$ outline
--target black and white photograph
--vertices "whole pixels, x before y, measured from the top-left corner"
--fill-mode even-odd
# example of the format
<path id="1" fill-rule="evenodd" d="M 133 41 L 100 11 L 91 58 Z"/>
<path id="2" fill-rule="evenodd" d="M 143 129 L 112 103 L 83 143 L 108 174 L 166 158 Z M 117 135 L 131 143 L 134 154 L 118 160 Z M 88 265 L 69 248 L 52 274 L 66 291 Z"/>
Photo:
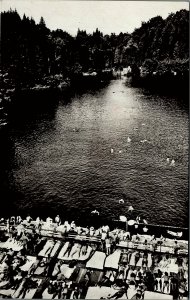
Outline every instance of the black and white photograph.
<path id="1" fill-rule="evenodd" d="M 15 299 L 84 299 L 187 300 L 189 296 L 188 278 L 189 202 L 189 1 L 116 1 L 16 0 L 0 0 L 1 27 L 0 70 L 0 298 Z"/>

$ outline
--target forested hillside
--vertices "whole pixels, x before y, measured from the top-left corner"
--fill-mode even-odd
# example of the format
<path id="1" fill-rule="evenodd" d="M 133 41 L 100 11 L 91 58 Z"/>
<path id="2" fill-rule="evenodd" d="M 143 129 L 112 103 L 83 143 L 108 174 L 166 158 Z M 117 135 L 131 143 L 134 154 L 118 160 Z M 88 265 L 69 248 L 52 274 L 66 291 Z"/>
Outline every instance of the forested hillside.
<path id="1" fill-rule="evenodd" d="M 159 16 L 152 18 L 147 23 L 143 23 L 141 27 L 135 30 L 132 34 L 128 43 L 123 46 L 123 64 L 127 64 L 141 66 L 141 75 L 151 74 L 153 73 L 162 74 L 170 71 L 177 75 L 178 73 L 188 72 L 189 66 L 189 12 L 185 10 L 181 10 L 175 14 L 170 14 L 166 20 L 164 20 Z"/>
<path id="2" fill-rule="evenodd" d="M 1 13 L 1 77 L 4 89 L 17 89 L 31 87 L 38 84 L 55 86 L 62 81 L 69 81 L 83 72 L 92 71 L 100 72 L 106 68 L 121 68 L 130 65 L 137 68 L 141 67 L 141 73 L 152 72 L 164 72 L 170 69 L 182 72 L 188 72 L 189 64 L 189 42 L 188 38 L 189 24 L 189 12 L 184 9 L 174 14 L 170 14 L 166 20 L 159 16 L 155 17 L 144 23 L 131 34 L 125 33 L 105 35 L 97 29 L 92 34 L 79 30 L 75 38 L 63 30 L 51 31 L 47 28 L 43 17 L 37 25 L 34 20 L 24 15 L 22 19 L 17 12 L 11 11 Z"/>

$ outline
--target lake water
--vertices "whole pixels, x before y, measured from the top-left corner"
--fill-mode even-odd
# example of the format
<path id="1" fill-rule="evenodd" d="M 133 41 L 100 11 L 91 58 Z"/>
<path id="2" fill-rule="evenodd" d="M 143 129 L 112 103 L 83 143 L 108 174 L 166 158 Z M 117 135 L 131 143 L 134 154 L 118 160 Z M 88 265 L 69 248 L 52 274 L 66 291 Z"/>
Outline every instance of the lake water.
<path id="1" fill-rule="evenodd" d="M 114 80 L 103 88 L 74 95 L 68 99 L 64 96 L 49 107 L 37 112 L 24 113 L 20 111 L 9 130 L 7 139 L 1 145 L 0 195 L 2 206 L 0 212 L 0 216 L 15 214 L 37 216 L 54 216 L 59 213 L 64 219 L 85 223 L 90 221 L 90 211 L 97 209 L 105 220 L 117 219 L 119 215 L 125 215 L 128 206 L 132 205 L 137 213 L 150 222 L 178 226 L 187 226 L 188 222 L 188 112 L 176 98 L 145 94 L 142 89 L 127 87 L 123 80 Z M 175 165 L 171 167 L 166 158 L 175 159 Z M 124 199 L 124 204 L 119 203 L 120 198 Z"/>

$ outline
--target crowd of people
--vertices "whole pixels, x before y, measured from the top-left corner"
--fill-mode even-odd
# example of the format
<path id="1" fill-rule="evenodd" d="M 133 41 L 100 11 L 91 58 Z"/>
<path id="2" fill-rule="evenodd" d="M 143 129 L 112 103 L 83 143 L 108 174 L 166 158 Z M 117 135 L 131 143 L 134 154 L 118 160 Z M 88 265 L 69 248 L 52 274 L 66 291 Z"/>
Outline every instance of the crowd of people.
<path id="1" fill-rule="evenodd" d="M 134 235 L 127 231 L 120 229 L 111 230 L 108 226 L 102 226 L 96 230 L 94 227 L 84 227 L 76 226 L 75 222 L 70 223 L 66 221 L 62 224 L 58 214 L 53 221 L 50 217 L 43 221 L 38 217 L 35 221 L 29 216 L 24 220 L 20 217 L 12 217 L 6 220 L 2 219 L 0 221 L 1 226 L 0 253 L 0 295 L 5 295 L 17 298 L 27 298 L 29 290 L 35 291 L 32 296 L 36 298 L 66 299 L 84 299 L 90 286 L 107 287 L 115 291 L 106 296 L 107 299 L 117 299 L 125 296 L 129 299 L 144 299 L 145 291 L 151 291 L 173 295 L 173 299 L 181 299 L 187 294 L 188 288 L 188 259 L 185 253 L 180 254 L 180 241 L 172 240 L 172 251 L 166 254 L 161 252 L 157 249 L 159 244 L 155 236 L 151 236 L 145 235 L 142 243 L 142 236 L 138 234 Z M 96 270 L 96 265 L 88 267 L 88 262 L 96 252 L 99 253 L 104 253 L 105 257 L 104 267 L 100 270 Z M 106 265 L 106 259 L 119 252 L 117 267 L 112 267 L 112 265 Z M 164 244 L 167 238 L 161 237 L 158 241 Z M 142 244 L 143 248 L 137 248 L 138 243 Z"/>

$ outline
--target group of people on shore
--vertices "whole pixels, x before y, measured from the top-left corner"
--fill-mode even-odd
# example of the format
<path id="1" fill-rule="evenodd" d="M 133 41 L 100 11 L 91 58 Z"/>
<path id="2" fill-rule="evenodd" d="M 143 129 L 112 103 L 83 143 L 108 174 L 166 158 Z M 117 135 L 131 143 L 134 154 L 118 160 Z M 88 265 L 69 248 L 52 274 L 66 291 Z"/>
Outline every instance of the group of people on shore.
<path id="1" fill-rule="evenodd" d="M 17 252 L 11 249 L 0 256 L 0 288 L 5 287 L 9 287 L 17 289 L 25 277 L 23 286 L 20 293 L 24 299 L 27 289 L 31 286 L 35 286 L 35 281 L 32 277 L 39 260 L 35 262 L 29 273 L 22 271 L 22 266 L 27 262 L 27 255 L 36 255 L 40 252 L 44 245 L 43 232 L 45 230 L 55 232 L 61 232 L 64 241 L 71 234 L 88 236 L 90 241 L 91 238 L 97 237 L 100 242 L 97 250 L 104 252 L 108 256 L 113 253 L 117 249 L 117 245 L 121 242 L 132 241 L 134 237 L 130 232 L 117 228 L 111 231 L 108 225 L 102 226 L 97 229 L 93 227 L 81 227 L 76 225 L 74 221 L 70 223 L 66 221 L 62 224 L 59 214 L 53 219 L 49 217 L 44 221 L 40 218 L 32 219 L 29 215 L 23 220 L 20 216 L 7 219 L 0 219 L 0 225 L 4 226 L 6 235 L 14 241 L 23 245 L 22 249 Z M 129 266 L 122 269 L 122 265 L 119 267 L 118 274 L 109 274 L 109 277 L 103 277 L 98 286 L 109 285 L 117 285 L 119 289 L 113 295 L 109 295 L 106 299 L 118 299 L 123 295 L 128 293 L 127 291 L 134 285 L 136 292 L 136 299 L 143 299 L 145 291 L 147 287 L 148 281 L 152 280 L 152 287 L 155 283 L 150 271 L 146 272 L 148 250 L 146 250 L 146 244 L 155 244 L 155 236 L 152 236 L 148 242 L 145 238 L 144 244 L 145 248 L 142 260 L 145 270 L 134 267 L 130 268 Z M 53 294 L 53 298 L 57 297 L 74 299 L 81 298 L 84 290 L 88 288 L 89 282 L 88 278 L 84 280 L 85 285 L 84 289 L 80 289 L 80 285 L 78 286 L 74 285 L 72 281 L 56 277 L 52 277 L 52 271 L 49 256 L 42 262 L 47 267 L 47 275 L 50 279 L 48 286 L 48 293 Z M 185 279 L 183 277 L 180 283 L 179 292 L 181 299 L 185 290 L 187 289 L 182 286 Z M 140 235 L 135 235 L 135 242 L 140 241 Z M 178 245 L 176 241 L 176 250 L 174 250 L 174 255 L 177 255 Z M 129 272 L 131 272 L 129 281 L 126 279 Z M 167 274 L 163 273 L 161 277 L 167 278 Z M 135 256 L 135 265 L 139 258 Z M 90 277 L 90 273 L 87 273 L 86 277 Z M 130 266 L 129 261 L 124 263 Z M 164 236 L 160 240 L 164 242 Z M 135 250 L 131 250 L 132 254 Z M 71 239 L 71 245 L 73 244 Z"/>
<path id="2" fill-rule="evenodd" d="M 115 245 L 122 241 L 130 241 L 134 238 L 133 232 L 131 232 L 132 227 L 137 228 L 141 220 L 139 216 L 133 222 L 133 226 L 128 226 L 127 219 L 126 219 L 125 225 L 126 223 L 125 230 L 123 229 L 116 228 L 112 231 L 108 225 L 103 225 L 97 228 L 90 226 L 83 227 L 76 225 L 75 221 L 70 222 L 66 221 L 62 222 L 60 216 L 58 215 L 54 218 L 47 217 L 45 221 L 38 217 L 35 219 L 28 215 L 24 220 L 19 216 L 13 216 L 9 218 L 5 219 L 4 218 L 0 219 L 0 225 L 5 226 L 6 232 L 12 236 L 13 238 L 17 237 L 23 241 L 26 241 L 28 236 L 28 229 L 32 232 L 32 236 L 36 238 L 37 235 L 41 235 L 42 231 L 52 231 L 52 235 L 57 232 L 61 233 L 61 237 L 65 237 L 69 234 L 76 234 L 82 236 L 93 237 L 101 239 L 103 249 L 105 250 L 107 255 L 109 255 L 115 247 Z M 155 250 L 158 245 L 164 244 L 165 238 L 161 235 L 158 243 L 154 234 L 150 239 L 144 241 L 145 246 L 151 244 L 151 247 Z M 146 220 L 141 221 L 144 223 L 143 231 L 146 237 L 148 229 Z M 177 254 L 179 247 L 176 239 L 173 252 Z M 136 233 L 135 238 L 135 242 L 140 243 L 139 233 Z M 97 215 L 99 212 L 95 210 L 91 213 Z M 128 211 L 133 211 L 132 205 L 130 206 Z"/>

